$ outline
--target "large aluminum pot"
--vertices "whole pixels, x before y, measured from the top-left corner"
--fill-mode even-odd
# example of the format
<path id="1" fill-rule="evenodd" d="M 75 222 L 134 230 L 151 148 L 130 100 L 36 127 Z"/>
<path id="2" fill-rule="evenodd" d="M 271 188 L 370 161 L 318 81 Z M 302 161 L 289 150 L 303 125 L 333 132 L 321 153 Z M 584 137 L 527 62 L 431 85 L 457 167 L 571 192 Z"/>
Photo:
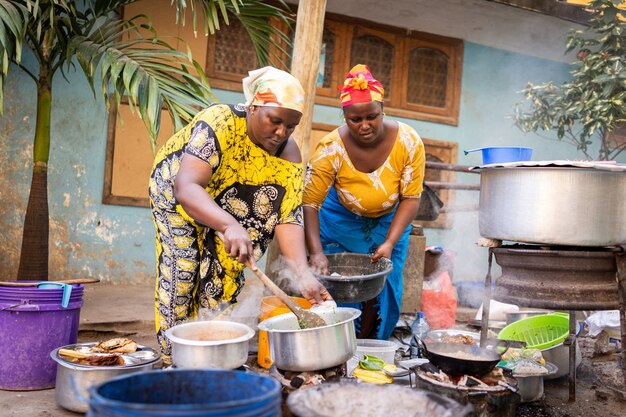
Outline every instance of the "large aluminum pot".
<path id="1" fill-rule="evenodd" d="M 590 167 L 550 165 L 539 163 L 536 167 L 527 164 L 519 166 L 480 167 L 481 177 L 479 215 L 479 229 L 481 236 L 493 239 L 542 244 L 601 247 L 626 243 L 626 171 L 618 170 L 621 166 Z"/>
<path id="2" fill-rule="evenodd" d="M 281 370 L 298 371 L 308 371 L 324 369 L 339 365 L 348 361 L 355 353 L 357 348 L 354 321 L 361 313 L 358 309 L 338 307 L 327 311 L 315 311 L 329 324 L 320 328 L 300 329 L 294 313 L 289 313 L 273 317 L 265 320 L 258 325 L 259 329 L 267 332 L 270 346 L 270 355 L 274 364 Z"/>
<path id="3" fill-rule="evenodd" d="M 254 330 L 243 324 L 235 322 L 213 320 L 215 321 L 200 321 L 183 323 L 167 330 L 165 334 L 172 344 L 172 363 L 178 368 L 236 369 L 245 364 L 248 358 L 249 341 L 254 335 Z"/>
<path id="4" fill-rule="evenodd" d="M 122 366 L 98 366 L 75 364 L 65 359 L 58 354 L 59 349 L 79 350 L 84 347 L 91 347 L 95 342 L 64 346 L 53 350 L 50 354 L 51 358 L 57 363 L 57 368 L 55 388 L 55 395 L 57 403 L 65 409 L 85 414 L 89 408 L 90 388 L 113 378 L 123 375 L 160 368 L 162 364 L 159 353 L 148 347 L 139 345 L 135 356 L 123 356 L 126 363 Z"/>

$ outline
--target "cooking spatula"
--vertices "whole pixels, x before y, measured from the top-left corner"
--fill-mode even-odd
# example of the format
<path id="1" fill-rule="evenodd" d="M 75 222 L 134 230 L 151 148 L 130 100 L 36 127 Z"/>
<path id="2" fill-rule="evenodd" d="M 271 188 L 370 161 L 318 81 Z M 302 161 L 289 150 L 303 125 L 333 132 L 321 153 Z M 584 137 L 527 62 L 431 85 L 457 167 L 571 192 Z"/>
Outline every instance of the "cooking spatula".
<path id="1" fill-rule="evenodd" d="M 252 267 L 248 261 L 244 264 L 262 281 L 264 285 L 268 287 L 296 316 L 300 329 L 314 328 L 319 327 L 326 326 L 327 324 L 322 317 L 310 311 L 302 309 L 297 303 L 282 290 L 262 271 L 257 267 Z"/>

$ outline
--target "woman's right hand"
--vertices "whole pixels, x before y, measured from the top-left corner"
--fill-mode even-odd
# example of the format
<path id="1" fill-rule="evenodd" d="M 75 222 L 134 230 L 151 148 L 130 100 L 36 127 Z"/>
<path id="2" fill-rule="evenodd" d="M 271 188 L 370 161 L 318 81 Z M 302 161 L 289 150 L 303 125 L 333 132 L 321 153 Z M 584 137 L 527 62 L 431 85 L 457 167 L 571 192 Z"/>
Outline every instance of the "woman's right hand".
<path id="1" fill-rule="evenodd" d="M 309 254 L 309 263 L 314 272 L 320 274 L 325 275 L 329 275 L 328 264 L 328 260 L 325 254 L 323 252 L 319 253 Z"/>
<path id="2" fill-rule="evenodd" d="M 252 266 L 255 266 L 252 242 L 249 234 L 245 228 L 238 223 L 227 226 L 222 235 L 225 251 L 229 253 L 231 257 L 235 258 L 242 264 L 249 260 Z"/>

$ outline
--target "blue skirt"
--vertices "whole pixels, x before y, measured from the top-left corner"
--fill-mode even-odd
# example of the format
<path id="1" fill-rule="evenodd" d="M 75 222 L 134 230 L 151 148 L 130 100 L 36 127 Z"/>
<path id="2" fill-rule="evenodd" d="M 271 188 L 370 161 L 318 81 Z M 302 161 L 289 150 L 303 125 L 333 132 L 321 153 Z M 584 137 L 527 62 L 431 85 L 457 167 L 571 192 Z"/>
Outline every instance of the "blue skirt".
<path id="1" fill-rule="evenodd" d="M 377 218 L 369 218 L 352 213 L 339 202 L 336 190 L 332 187 L 319 213 L 321 243 L 326 254 L 345 252 L 372 254 L 384 241 L 396 210 Z M 376 306 L 378 313 L 376 334 L 378 339 L 388 340 L 391 335 L 400 316 L 403 288 L 402 273 L 409 243 L 409 237 L 411 226 L 409 225 L 393 248 L 391 259 L 393 266 L 393 271 L 387 276 L 384 288 L 376 299 Z M 348 304 L 339 304 L 340 306 L 357 308 L 362 311 L 363 303 L 352 303 Z M 360 328 L 360 318 L 356 323 L 357 332 Z"/>

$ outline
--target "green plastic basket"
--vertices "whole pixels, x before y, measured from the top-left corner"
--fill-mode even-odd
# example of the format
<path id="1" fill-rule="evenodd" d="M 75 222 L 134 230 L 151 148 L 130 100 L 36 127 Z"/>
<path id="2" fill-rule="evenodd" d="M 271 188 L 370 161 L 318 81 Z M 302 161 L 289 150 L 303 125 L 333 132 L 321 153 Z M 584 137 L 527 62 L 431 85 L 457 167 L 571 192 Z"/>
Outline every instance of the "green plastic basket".
<path id="1" fill-rule="evenodd" d="M 544 350 L 562 343 L 569 334 L 569 318 L 567 314 L 554 313 L 550 314 L 529 317 L 515 322 L 508 325 L 501 330 L 498 335 L 499 339 L 513 340 L 526 342 L 528 348 Z"/>

